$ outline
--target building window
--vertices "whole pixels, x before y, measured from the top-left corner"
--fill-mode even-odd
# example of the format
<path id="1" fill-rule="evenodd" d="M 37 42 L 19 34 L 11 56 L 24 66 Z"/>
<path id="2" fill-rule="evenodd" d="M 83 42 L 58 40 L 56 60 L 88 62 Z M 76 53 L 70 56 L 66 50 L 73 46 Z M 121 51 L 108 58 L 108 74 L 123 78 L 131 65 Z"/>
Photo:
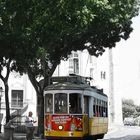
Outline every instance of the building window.
<path id="1" fill-rule="evenodd" d="M 106 79 L 106 72 L 105 71 L 101 71 L 101 79 Z"/>
<path id="2" fill-rule="evenodd" d="M 11 97 L 11 107 L 23 107 L 23 90 L 12 90 Z"/>
<path id="3" fill-rule="evenodd" d="M 73 55 L 72 54 L 70 59 L 69 57 L 69 73 L 72 74 L 70 73 L 79 74 L 79 60 L 78 55 L 79 54 L 75 53 Z"/>
<path id="4" fill-rule="evenodd" d="M 74 70 L 74 74 L 78 74 L 79 72 L 79 62 L 78 58 L 74 58 L 73 60 Z"/>
<path id="5" fill-rule="evenodd" d="M 78 53 L 74 52 L 73 55 L 73 57 L 78 57 Z"/>

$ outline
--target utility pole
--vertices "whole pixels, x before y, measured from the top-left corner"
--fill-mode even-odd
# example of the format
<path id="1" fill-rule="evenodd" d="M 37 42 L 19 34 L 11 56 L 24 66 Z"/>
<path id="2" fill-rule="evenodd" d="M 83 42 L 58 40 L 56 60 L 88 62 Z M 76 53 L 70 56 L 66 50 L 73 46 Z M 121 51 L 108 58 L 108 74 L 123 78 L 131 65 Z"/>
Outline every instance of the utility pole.
<path id="1" fill-rule="evenodd" d="M 113 124 L 114 123 L 115 115 L 115 107 L 114 92 L 114 71 L 113 58 L 112 49 L 109 49 L 109 106 L 108 104 L 109 108 L 109 113 L 110 119 L 109 117 L 110 124 Z"/>

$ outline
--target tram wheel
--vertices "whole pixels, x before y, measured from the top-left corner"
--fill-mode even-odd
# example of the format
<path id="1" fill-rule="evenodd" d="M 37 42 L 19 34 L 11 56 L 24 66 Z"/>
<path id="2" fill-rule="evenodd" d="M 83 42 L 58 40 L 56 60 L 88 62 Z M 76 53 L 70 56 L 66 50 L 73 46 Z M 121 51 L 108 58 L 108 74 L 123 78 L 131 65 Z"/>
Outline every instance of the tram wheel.
<path id="1" fill-rule="evenodd" d="M 99 134 L 101 135 L 89 136 L 86 137 L 82 140 L 92 140 L 103 139 L 104 138 L 104 134 Z"/>
<path id="2" fill-rule="evenodd" d="M 99 140 L 100 139 L 103 139 L 104 138 L 104 134 L 102 134 L 98 135 Z"/>
<path id="3" fill-rule="evenodd" d="M 83 139 L 84 140 L 97 140 L 97 137 L 95 136 L 88 136 Z"/>

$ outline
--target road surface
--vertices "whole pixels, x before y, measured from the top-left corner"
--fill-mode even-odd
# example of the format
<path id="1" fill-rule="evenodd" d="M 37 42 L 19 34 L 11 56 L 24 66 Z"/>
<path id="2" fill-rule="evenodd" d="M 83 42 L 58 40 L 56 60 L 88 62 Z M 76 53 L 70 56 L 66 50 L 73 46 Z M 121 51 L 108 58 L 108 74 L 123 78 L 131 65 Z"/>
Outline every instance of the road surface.
<path id="1" fill-rule="evenodd" d="M 113 128 L 112 127 L 112 131 L 111 129 L 104 137 L 104 140 L 140 140 L 140 127 L 136 126 L 117 126 Z"/>

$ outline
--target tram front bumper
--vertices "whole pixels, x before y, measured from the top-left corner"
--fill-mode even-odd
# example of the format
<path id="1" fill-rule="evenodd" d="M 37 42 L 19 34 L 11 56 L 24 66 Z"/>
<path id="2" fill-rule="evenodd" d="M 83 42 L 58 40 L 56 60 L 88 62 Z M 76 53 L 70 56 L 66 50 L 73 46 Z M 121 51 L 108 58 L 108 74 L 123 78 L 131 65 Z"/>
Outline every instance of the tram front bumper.
<path id="1" fill-rule="evenodd" d="M 60 137 L 61 138 L 66 137 L 75 138 L 73 137 L 79 138 L 83 137 L 83 132 L 81 131 L 46 131 L 45 134 L 46 137 Z"/>

